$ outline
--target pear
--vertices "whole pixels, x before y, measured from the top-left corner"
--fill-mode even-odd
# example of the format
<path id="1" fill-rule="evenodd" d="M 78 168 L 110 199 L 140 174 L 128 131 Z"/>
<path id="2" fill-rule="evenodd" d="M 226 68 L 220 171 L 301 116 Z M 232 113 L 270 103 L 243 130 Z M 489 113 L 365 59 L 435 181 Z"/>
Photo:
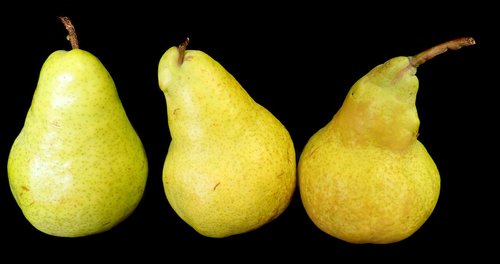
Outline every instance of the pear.
<path id="1" fill-rule="evenodd" d="M 460 38 L 443 43 L 414 56 L 401 56 L 393 58 L 373 69 L 354 84 L 348 93 L 341 107 L 330 122 L 311 137 L 301 153 L 298 166 L 298 184 L 301 200 L 308 216 L 318 228 L 330 235 L 344 241 L 359 244 L 363 243 L 384 244 L 397 242 L 407 238 L 419 229 L 434 211 L 440 192 L 440 176 L 437 166 L 422 143 L 417 139 L 420 122 L 415 104 L 418 87 L 418 80 L 415 74 L 418 66 L 429 59 L 450 49 L 456 49 L 475 44 L 474 38 Z"/>
<path id="2" fill-rule="evenodd" d="M 296 186 L 296 162 L 294 146 L 289 133 L 282 123 L 265 108 L 254 101 L 234 77 L 220 64 L 204 52 L 197 50 L 186 50 L 189 38 L 178 47 L 171 47 L 162 55 L 158 69 L 159 85 L 166 98 L 169 130 L 172 138 L 164 164 L 163 175 L 164 190 L 169 203 L 180 218 L 202 235 L 214 238 L 221 238 L 254 230 L 278 217 L 288 206 Z"/>
<path id="3" fill-rule="evenodd" d="M 12 194 L 27 220 L 37 229 L 47 234 L 62 237 L 79 237 L 103 232 L 115 226 L 131 214 L 138 204 L 144 192 L 148 170 L 148 165 L 144 148 L 129 120 L 117 93 L 113 79 L 98 58 L 86 51 L 79 49 L 75 31 L 68 18 L 64 17 L 63 22 L 70 33 L 69 37 L 73 47 L 72 51 L 59 50 L 52 53 L 46 60 L 41 69 L 36 89 L 22 129 L 12 145 L 8 160 L 8 177 Z"/>

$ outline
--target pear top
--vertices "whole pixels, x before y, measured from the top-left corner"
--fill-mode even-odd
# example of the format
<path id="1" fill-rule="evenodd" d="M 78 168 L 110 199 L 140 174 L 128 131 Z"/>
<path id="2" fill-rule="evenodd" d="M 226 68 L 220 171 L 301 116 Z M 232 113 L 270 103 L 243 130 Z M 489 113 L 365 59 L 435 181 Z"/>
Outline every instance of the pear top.
<path id="1" fill-rule="evenodd" d="M 356 144 L 368 144 L 400 151 L 405 149 L 416 140 L 420 123 L 415 104 L 419 84 L 416 75 L 417 67 L 428 60 L 451 49 L 456 50 L 466 46 L 475 45 L 475 39 L 467 37 L 453 40 L 446 42 L 424 51 L 415 56 L 401 56 L 390 59 L 383 64 L 377 66 L 355 83 L 351 88 L 341 108 L 334 118 L 332 123 L 345 142 Z"/>

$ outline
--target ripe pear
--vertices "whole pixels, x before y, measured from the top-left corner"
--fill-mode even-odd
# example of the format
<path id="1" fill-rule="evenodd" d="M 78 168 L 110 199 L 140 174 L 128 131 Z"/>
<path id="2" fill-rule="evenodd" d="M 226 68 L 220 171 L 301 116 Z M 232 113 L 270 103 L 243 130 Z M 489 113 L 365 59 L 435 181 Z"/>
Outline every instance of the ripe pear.
<path id="1" fill-rule="evenodd" d="M 318 228 L 332 236 L 351 243 L 363 243 L 386 244 L 400 241 L 408 237 L 418 230 L 430 216 L 436 206 L 440 191 L 440 176 L 437 166 L 422 143 L 417 139 L 420 122 L 415 104 L 418 87 L 418 80 L 415 74 L 418 66 L 429 59 L 450 49 L 456 49 L 476 43 L 473 38 L 460 38 L 442 44 L 427 50 L 415 56 L 401 56 L 393 58 L 373 69 L 352 86 L 342 106 L 330 122 L 311 137 L 301 153 L 298 166 L 298 185 L 302 202 L 309 217 Z"/>
<path id="2" fill-rule="evenodd" d="M 46 60 L 41 69 L 36 89 L 22 129 L 12 146 L 8 161 L 8 177 L 12 194 L 27 220 L 37 229 L 49 235 L 64 237 L 79 237 L 103 232 L 112 228 L 131 214 L 138 204 L 144 192 L 148 170 L 146 155 L 141 141 L 128 119 L 112 78 L 100 60 L 90 53 L 78 48 L 74 29 L 67 18 L 63 18 L 65 25 L 69 29 L 73 48 L 71 51 L 59 50 L 52 53 Z"/>
<path id="3" fill-rule="evenodd" d="M 220 64 L 204 52 L 197 50 L 186 50 L 188 39 L 182 45 L 168 49 L 160 59 L 158 71 L 159 85 L 165 96 L 167 105 L 168 123 L 172 140 L 164 163 L 163 176 L 164 190 L 169 203 L 178 216 L 198 232 L 207 237 L 220 238 L 252 231 L 276 218 L 287 208 L 296 186 L 296 163 L 294 146 L 288 131 L 281 122 L 266 109 L 254 101 L 235 78 Z"/>

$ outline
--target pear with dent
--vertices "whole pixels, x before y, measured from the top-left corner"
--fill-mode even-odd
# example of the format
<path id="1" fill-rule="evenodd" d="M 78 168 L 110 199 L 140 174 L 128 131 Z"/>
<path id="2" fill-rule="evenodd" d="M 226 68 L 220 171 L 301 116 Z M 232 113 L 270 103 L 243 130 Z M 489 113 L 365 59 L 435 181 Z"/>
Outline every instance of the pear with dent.
<path id="1" fill-rule="evenodd" d="M 278 119 L 262 106 L 255 102 L 232 75 L 210 56 L 200 50 L 186 50 L 188 39 L 182 45 L 168 49 L 160 59 L 158 71 L 159 85 L 165 96 L 167 105 L 168 123 L 172 140 L 164 163 L 163 176 L 164 190 L 169 203 L 177 215 L 200 234 L 209 237 L 220 238 L 252 231 L 271 221 L 277 217 L 287 208 L 296 186 L 296 160 L 293 142 L 287 130 Z"/>
<path id="2" fill-rule="evenodd" d="M 60 50 L 52 53 L 43 64 L 36 89 L 22 129 L 12 145 L 8 161 L 8 177 L 12 194 L 27 220 L 37 229 L 47 234 L 62 237 L 79 237 L 104 232 L 115 226 L 132 213 L 138 204 L 144 192 L 148 170 L 146 155 L 141 141 L 130 123 L 120 100 L 114 83 L 110 75 L 98 58 L 86 51 L 79 49 L 73 27 L 68 18 L 62 18 L 70 33 L 73 49 L 69 51 Z"/>
<path id="3" fill-rule="evenodd" d="M 436 206 L 440 192 L 440 175 L 434 161 L 417 137 L 420 123 L 415 104 L 419 81 L 415 75 L 418 66 L 429 59 L 450 49 L 458 49 L 475 43 L 473 38 L 461 38 L 447 42 L 425 51 L 414 57 L 396 57 L 376 67 L 356 82 L 351 88 L 341 107 L 330 122 L 311 137 L 305 146 L 299 160 L 298 169 L 298 185 L 302 202 L 309 217 L 318 228 L 330 235 L 344 241 L 358 244 L 362 243 L 385 244 L 401 241 L 416 232 L 428 219 Z"/>

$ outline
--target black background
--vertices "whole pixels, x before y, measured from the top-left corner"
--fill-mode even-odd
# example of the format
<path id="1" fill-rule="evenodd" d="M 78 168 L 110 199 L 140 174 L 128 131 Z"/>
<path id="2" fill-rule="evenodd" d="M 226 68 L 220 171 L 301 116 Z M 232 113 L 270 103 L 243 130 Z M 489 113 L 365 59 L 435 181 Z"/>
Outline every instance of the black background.
<path id="1" fill-rule="evenodd" d="M 223 259 L 225 249 L 240 249 L 249 257 L 265 249 L 278 255 L 293 255 L 420 256 L 430 253 L 481 256 L 488 251 L 486 241 L 497 233 L 491 224 L 494 219 L 491 215 L 496 205 L 489 189 L 495 176 L 489 168 L 493 155 L 487 154 L 489 150 L 495 151 L 492 125 L 496 120 L 493 100 L 497 85 L 493 82 L 498 66 L 494 58 L 492 25 L 496 24 L 488 6 L 444 7 L 419 7 L 377 11 L 369 6 L 344 7 L 312 4 L 275 7 L 264 6 L 222 6 L 209 10 L 208 6 L 195 9 L 195 5 L 176 6 L 167 4 L 161 6 L 131 7 L 132 12 L 74 13 L 75 8 L 53 13 L 2 18 L 2 71 L 0 141 L 0 164 L 4 168 L 0 178 L 0 240 L 13 247 L 59 249 L 64 248 L 86 253 L 98 248 L 104 252 L 111 246 L 145 249 L 140 252 L 162 255 L 179 245 L 193 249 L 215 249 L 206 257 Z M 340 106 L 351 85 L 375 66 L 395 56 L 416 54 L 436 44 L 462 36 L 472 36 L 478 41 L 475 46 L 448 52 L 419 67 L 417 75 L 421 83 L 416 104 L 421 122 L 419 139 L 427 148 L 440 170 L 442 182 L 441 194 L 435 210 L 429 219 L 414 235 L 400 242 L 387 245 L 354 245 L 329 236 L 314 226 L 305 213 L 297 190 L 289 207 L 279 218 L 255 231 L 222 239 L 202 237 L 178 218 L 169 205 L 163 191 L 161 173 L 170 140 L 166 114 L 166 103 L 157 81 L 157 66 L 160 58 L 169 47 L 180 44 L 187 36 L 191 39 L 188 49 L 199 49 L 209 54 L 231 72 L 254 99 L 273 113 L 288 129 L 294 141 L 298 158 L 309 137 L 328 122 Z M 74 23 L 82 49 L 89 51 L 99 58 L 113 77 L 126 112 L 145 146 L 150 168 L 146 190 L 139 206 L 125 221 L 107 232 L 82 238 L 60 238 L 47 235 L 33 228 L 25 219 L 10 193 L 6 170 L 8 154 L 13 141 L 22 128 L 43 62 L 55 50 L 70 48 L 65 29 L 55 15 L 68 15 Z"/>

